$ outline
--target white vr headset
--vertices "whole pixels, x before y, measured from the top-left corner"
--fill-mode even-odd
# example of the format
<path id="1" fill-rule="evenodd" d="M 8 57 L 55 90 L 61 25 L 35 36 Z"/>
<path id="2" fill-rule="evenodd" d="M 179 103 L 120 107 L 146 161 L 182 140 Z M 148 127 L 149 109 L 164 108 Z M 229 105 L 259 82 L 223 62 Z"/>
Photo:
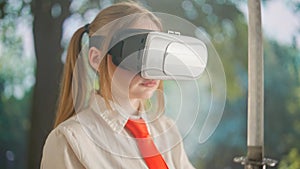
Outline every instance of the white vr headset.
<path id="1" fill-rule="evenodd" d="M 112 38 L 109 47 L 108 53 L 112 55 L 112 60 L 115 65 L 135 73 L 140 73 L 143 78 L 148 79 L 173 80 L 193 80 L 199 78 L 205 69 L 207 62 L 208 52 L 205 44 L 199 39 L 192 37 L 180 35 L 179 33 L 166 33 L 142 29 L 126 29 L 116 33 Z M 93 46 L 99 48 L 105 37 L 98 35 L 90 37 L 90 47 Z"/>

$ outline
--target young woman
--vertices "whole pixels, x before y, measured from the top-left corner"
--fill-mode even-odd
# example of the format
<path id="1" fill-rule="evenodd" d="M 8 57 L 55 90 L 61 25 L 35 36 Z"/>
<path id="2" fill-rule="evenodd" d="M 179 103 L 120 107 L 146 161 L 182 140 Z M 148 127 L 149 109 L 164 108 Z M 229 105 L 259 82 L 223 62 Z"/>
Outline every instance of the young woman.
<path id="1" fill-rule="evenodd" d="M 85 77 L 80 75 L 85 70 L 78 68 L 82 50 L 81 47 L 82 36 L 87 33 L 90 39 L 96 38 L 99 34 L 106 39 L 110 39 L 119 30 L 125 27 L 132 29 L 141 29 L 157 31 L 161 30 L 161 25 L 158 19 L 154 15 L 144 8 L 135 3 L 129 2 L 125 2 L 115 4 L 101 11 L 90 24 L 80 28 L 75 32 L 70 42 L 68 50 L 67 59 L 65 65 L 55 126 L 45 142 L 41 164 L 41 168 L 46 169 L 79 169 L 83 168 L 94 169 L 111 169 L 126 168 L 130 169 L 135 168 L 141 169 L 146 168 L 156 169 L 163 168 L 189 169 L 193 167 L 189 161 L 184 150 L 181 137 L 173 121 L 163 115 L 164 102 L 162 95 L 156 94 L 158 102 L 156 112 L 150 111 L 149 100 L 155 93 L 161 93 L 163 90 L 163 83 L 159 80 L 143 79 L 139 73 L 130 71 L 115 65 L 112 60 L 113 56 L 105 48 L 105 42 L 102 48 L 90 44 L 86 55 L 90 66 L 99 75 L 99 80 L 96 84 L 98 89 L 90 93 L 81 90 L 84 86 Z M 133 14 L 143 14 L 142 17 L 134 17 L 130 20 L 115 22 L 120 18 L 132 15 Z M 113 22 L 117 24 L 109 25 Z M 99 29 L 100 33 L 96 34 Z"/>

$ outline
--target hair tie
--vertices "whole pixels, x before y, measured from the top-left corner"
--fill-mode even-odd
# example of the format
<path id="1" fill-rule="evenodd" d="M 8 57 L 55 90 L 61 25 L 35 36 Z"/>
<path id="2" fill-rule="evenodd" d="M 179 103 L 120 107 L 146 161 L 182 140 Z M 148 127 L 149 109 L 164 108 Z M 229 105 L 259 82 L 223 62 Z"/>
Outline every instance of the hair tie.
<path id="1" fill-rule="evenodd" d="M 89 23 L 84 26 L 84 31 L 87 33 L 89 33 L 89 26 L 90 24 Z"/>

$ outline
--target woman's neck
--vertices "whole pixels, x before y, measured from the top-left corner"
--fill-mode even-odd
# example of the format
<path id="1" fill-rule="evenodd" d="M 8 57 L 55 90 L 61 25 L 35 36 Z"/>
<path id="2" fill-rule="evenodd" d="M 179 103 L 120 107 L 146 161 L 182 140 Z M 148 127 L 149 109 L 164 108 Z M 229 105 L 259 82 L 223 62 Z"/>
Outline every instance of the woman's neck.
<path id="1" fill-rule="evenodd" d="M 126 97 L 125 98 L 119 97 L 115 98 L 114 98 L 116 102 L 117 103 L 118 103 L 125 112 L 127 114 L 131 116 L 135 115 L 136 116 L 140 115 L 141 114 L 139 113 L 143 111 L 143 107 L 142 100 L 138 99 L 134 99 Z"/>

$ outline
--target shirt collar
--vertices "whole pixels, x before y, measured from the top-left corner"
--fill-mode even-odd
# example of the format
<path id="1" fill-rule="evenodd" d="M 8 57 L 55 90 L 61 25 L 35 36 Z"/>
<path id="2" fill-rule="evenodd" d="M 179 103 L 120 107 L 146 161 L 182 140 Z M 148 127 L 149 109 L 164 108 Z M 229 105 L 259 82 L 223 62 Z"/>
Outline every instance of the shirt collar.
<path id="1" fill-rule="evenodd" d="M 110 110 L 106 107 L 105 100 L 98 94 L 95 93 L 91 95 L 90 105 L 93 111 L 94 111 L 101 116 L 104 121 L 109 125 L 112 130 L 118 133 L 120 133 L 124 128 L 129 118 L 134 119 L 142 118 L 146 121 L 147 121 L 147 117 L 145 112 L 144 111 L 140 113 L 140 116 L 136 116 L 128 115 L 120 105 L 116 103 L 111 101 L 109 102 L 111 106 L 112 110 Z"/>

